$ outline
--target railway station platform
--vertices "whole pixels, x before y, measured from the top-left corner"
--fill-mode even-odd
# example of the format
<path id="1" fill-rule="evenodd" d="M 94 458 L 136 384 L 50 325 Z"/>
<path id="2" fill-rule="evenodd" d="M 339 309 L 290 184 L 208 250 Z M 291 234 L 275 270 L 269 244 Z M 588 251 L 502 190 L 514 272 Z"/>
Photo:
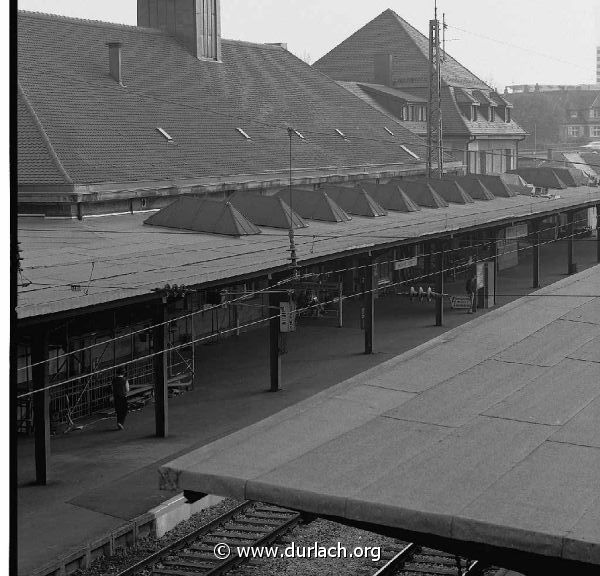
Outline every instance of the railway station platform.
<path id="1" fill-rule="evenodd" d="M 396 533 L 458 549 L 469 549 L 534 573 L 531 567 L 545 563 L 573 574 L 600 564 L 600 287 L 600 266 L 596 266 L 480 317 L 251 426 L 176 459 L 160 468 L 162 487 L 262 501 L 328 517 L 387 533 Z"/>
<path id="2" fill-rule="evenodd" d="M 173 459 L 271 416 L 473 319 L 462 311 L 447 311 L 444 328 L 434 327 L 434 304 L 409 303 L 408 299 L 392 296 L 378 299 L 376 306 L 375 355 L 363 355 L 363 334 L 360 328 L 360 301 L 349 301 L 344 311 L 344 329 L 315 322 L 304 326 L 290 336 L 287 353 L 283 358 L 284 389 L 276 394 L 264 393 L 268 386 L 268 330 L 264 328 L 209 346 L 199 346 L 196 362 L 198 381 L 194 391 L 170 399 L 171 434 L 166 440 L 154 437 L 154 412 L 151 404 L 139 411 L 130 413 L 124 433 L 115 431 L 113 416 L 86 422 L 82 431 L 53 435 L 49 486 L 35 486 L 33 438 L 19 438 L 17 446 L 17 532 L 20 575 L 27 575 L 88 542 L 101 537 L 170 498 L 174 493 L 158 490 L 157 468 Z M 503 305 L 531 291 L 531 261 L 527 252 L 518 267 L 500 272 L 498 304 Z M 542 247 L 543 283 L 549 284 L 564 278 L 566 247 L 562 242 Z M 577 241 L 576 252 L 581 268 L 589 267 L 596 259 L 594 241 Z M 459 293 L 465 289 L 461 283 L 448 288 Z M 482 309 L 475 318 L 489 313 Z"/>

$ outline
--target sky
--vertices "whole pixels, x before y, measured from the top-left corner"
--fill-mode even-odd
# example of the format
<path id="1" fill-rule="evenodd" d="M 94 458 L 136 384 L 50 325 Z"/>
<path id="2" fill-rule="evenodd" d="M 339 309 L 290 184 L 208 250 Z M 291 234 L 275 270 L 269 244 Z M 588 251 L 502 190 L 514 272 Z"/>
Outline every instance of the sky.
<path id="1" fill-rule="evenodd" d="M 600 0 L 512 0 L 503 2 L 496 0 L 438 0 L 439 14 L 445 13 L 449 27 L 446 35 L 448 52 L 484 80 L 500 90 L 510 84 L 571 84 L 595 82 L 596 64 L 596 46 L 600 44 Z M 314 62 L 351 34 L 387 8 L 391 8 L 424 33 L 433 14 L 434 0 L 371 0 L 367 2 L 356 0 L 221 0 L 223 38 L 263 42 L 285 42 L 293 53 L 302 58 Z M 136 24 L 137 0 L 18 0 L 19 9 L 55 13 L 70 16 L 130 24 Z"/>

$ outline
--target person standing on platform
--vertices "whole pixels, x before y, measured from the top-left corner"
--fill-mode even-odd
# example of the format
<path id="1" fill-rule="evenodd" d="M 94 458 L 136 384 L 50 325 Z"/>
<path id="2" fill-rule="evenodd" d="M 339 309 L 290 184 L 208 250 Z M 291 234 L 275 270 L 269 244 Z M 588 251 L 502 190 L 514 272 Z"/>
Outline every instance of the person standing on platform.
<path id="1" fill-rule="evenodd" d="M 466 284 L 466 291 L 470 299 L 471 303 L 471 307 L 468 312 L 471 314 L 476 312 L 477 308 L 477 301 L 476 297 L 477 293 L 477 279 L 474 273 L 468 276 Z"/>
<path id="2" fill-rule="evenodd" d="M 127 379 L 123 368 L 119 367 L 116 371 L 116 374 L 112 381 L 114 405 L 117 421 L 117 430 L 124 430 L 124 425 L 128 410 L 127 399 L 127 394 L 129 391 L 129 383 Z"/>

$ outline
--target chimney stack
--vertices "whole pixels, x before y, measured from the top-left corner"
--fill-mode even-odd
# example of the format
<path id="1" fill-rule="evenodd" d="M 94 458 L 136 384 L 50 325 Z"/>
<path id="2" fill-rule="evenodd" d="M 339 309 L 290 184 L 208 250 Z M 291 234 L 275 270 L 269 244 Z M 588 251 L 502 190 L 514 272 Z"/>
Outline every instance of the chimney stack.
<path id="1" fill-rule="evenodd" d="M 175 38 L 191 53 L 199 59 L 221 60 L 221 53 L 220 0 L 137 0 L 137 12 L 138 26 L 148 27 L 163 30 Z"/>
<path id="2" fill-rule="evenodd" d="M 393 58 L 392 54 L 384 53 L 374 54 L 374 83 L 392 87 L 393 82 L 392 77 L 392 70 Z"/>
<path id="3" fill-rule="evenodd" d="M 109 42 L 105 45 L 107 45 L 109 49 L 109 73 L 112 78 L 123 87 L 122 76 L 121 54 L 122 42 Z"/>

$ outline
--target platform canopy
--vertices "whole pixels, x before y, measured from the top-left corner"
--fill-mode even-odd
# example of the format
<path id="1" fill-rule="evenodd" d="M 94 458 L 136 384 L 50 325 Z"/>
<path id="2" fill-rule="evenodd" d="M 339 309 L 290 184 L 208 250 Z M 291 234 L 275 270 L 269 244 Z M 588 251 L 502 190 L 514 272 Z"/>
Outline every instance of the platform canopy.
<path id="1" fill-rule="evenodd" d="M 438 194 L 427 180 L 409 180 L 400 179 L 391 181 L 394 182 L 419 206 L 433 208 L 444 208 L 449 206 L 448 202 Z"/>
<path id="2" fill-rule="evenodd" d="M 494 195 L 483 183 L 480 179 L 473 175 L 467 175 L 469 176 L 455 177 L 455 178 L 448 176 L 444 178 L 456 182 L 468 193 L 470 197 L 476 200 L 491 200 L 496 199 Z"/>
<path id="3" fill-rule="evenodd" d="M 508 561 L 513 555 L 555 562 L 579 562 L 600 567 L 600 267 L 594 267 L 482 316 L 412 350 L 256 424 L 185 455 L 159 468 L 163 487 L 256 500 L 365 525 L 405 531 L 427 542 L 434 537 L 458 545 L 484 545 Z"/>
<path id="4" fill-rule="evenodd" d="M 429 179 L 428 182 L 439 195 L 445 200 L 450 203 L 463 204 L 473 203 L 475 201 L 458 182 L 444 179 Z"/>
<path id="5" fill-rule="evenodd" d="M 268 196 L 246 191 L 239 191 L 229 198 L 229 202 L 234 206 L 252 222 L 259 226 L 289 229 L 292 221 L 294 229 L 305 228 L 309 225 L 280 197 L 272 195 Z"/>

